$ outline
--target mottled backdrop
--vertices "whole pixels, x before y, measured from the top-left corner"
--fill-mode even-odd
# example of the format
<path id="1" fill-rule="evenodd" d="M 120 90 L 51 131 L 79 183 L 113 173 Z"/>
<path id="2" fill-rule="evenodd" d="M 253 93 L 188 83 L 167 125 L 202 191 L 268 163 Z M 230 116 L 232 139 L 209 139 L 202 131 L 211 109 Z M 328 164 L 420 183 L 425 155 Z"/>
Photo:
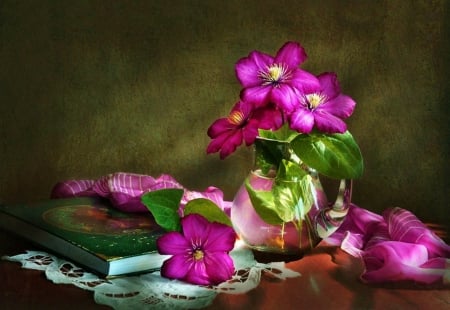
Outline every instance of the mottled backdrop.
<path id="1" fill-rule="evenodd" d="M 55 0 L 25 1 L 1 0 L 0 8 L 0 200 L 8 203 L 47 198 L 54 183 L 65 179 L 96 178 L 112 172 L 122 171 L 153 175 L 169 172 L 188 188 L 201 190 L 210 185 L 221 187 L 230 200 L 251 166 L 251 150 L 244 148 L 225 161 L 204 152 L 209 141 L 205 130 L 217 118 L 225 115 L 237 99 L 239 87 L 234 75 L 234 62 L 254 49 L 274 53 L 287 40 L 298 40 L 306 48 L 309 58 L 304 67 L 313 72 L 334 71 L 338 73 L 344 92 L 358 101 L 356 111 L 349 120 L 349 128 L 359 143 L 365 159 L 366 169 L 363 177 L 355 182 L 354 202 L 377 213 L 390 206 L 398 206 L 412 210 L 423 220 L 449 224 L 449 83 L 449 1 L 286 1 L 205 0 L 201 1 L 63 1 Z"/>

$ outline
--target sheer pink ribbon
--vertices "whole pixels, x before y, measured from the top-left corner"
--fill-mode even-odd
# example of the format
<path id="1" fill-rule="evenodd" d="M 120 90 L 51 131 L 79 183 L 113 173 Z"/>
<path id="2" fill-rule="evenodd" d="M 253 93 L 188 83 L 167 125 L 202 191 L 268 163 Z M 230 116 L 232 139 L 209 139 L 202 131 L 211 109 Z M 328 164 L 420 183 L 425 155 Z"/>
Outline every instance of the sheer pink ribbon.
<path id="1" fill-rule="evenodd" d="M 164 174 L 156 178 L 146 175 L 119 172 L 104 176 L 97 180 L 70 180 L 57 183 L 53 188 L 51 194 L 51 198 L 81 197 L 86 196 L 97 197 L 99 196 L 108 199 L 115 208 L 125 212 L 149 212 L 147 208 L 141 201 L 141 196 L 147 192 L 169 188 L 183 189 L 184 193 L 180 205 L 180 216 L 184 207 L 188 201 L 198 198 L 205 198 L 214 202 L 229 215 L 231 203 L 223 200 L 223 192 L 218 188 L 211 186 L 202 192 L 188 190 L 175 180 L 172 176 Z"/>
<path id="2" fill-rule="evenodd" d="M 362 281 L 369 283 L 412 281 L 423 284 L 450 284 L 450 246 L 429 229 L 411 212 L 400 208 L 393 208 L 385 210 L 381 215 L 376 214 L 351 204 L 349 212 L 342 226 L 325 241 L 332 244 L 337 245 L 352 256 L 361 257 L 366 268 L 361 276 Z"/>
<path id="3" fill-rule="evenodd" d="M 375 283 L 405 281 L 412 281 L 425 284 L 439 283 L 450 284 L 450 247 L 429 229 L 413 214 L 406 210 L 398 208 L 388 209 L 381 215 L 376 214 L 352 204 L 344 222 L 338 230 L 330 237 L 325 240 L 329 243 L 339 246 L 350 255 L 363 258 L 365 269 L 360 279 L 367 283 Z M 151 176 L 119 172 L 105 176 L 97 180 L 71 180 L 57 183 L 52 190 L 51 197 L 58 198 L 84 196 L 100 196 L 110 200 L 113 206 L 125 212 L 148 212 L 147 208 L 141 203 L 141 197 L 144 193 L 155 190 L 167 188 L 179 188 L 185 190 L 180 206 L 180 215 L 187 201 L 197 198 L 203 198 L 210 199 L 229 214 L 231 203 L 223 200 L 223 192 L 215 187 L 209 187 L 203 192 L 190 191 L 186 189 L 172 177 L 168 175 L 162 175 L 157 178 Z"/>

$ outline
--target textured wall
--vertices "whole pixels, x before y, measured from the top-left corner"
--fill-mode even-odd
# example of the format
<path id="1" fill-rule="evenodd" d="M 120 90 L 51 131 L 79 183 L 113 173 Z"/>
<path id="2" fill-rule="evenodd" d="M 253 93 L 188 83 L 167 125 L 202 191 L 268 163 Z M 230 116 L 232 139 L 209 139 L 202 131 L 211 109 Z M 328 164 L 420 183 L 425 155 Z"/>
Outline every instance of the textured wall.
<path id="1" fill-rule="evenodd" d="M 449 104 L 449 1 L 261 1 L 220 0 L 188 1 L 16 1 L 1 0 L 0 5 L 0 201 L 15 202 L 46 198 L 53 184 L 60 180 L 75 178 L 95 178 L 112 172 L 123 171 L 154 175 L 170 173 L 187 187 L 200 190 L 209 185 L 221 186 L 229 200 L 251 166 L 251 151 L 244 148 L 225 161 L 220 161 L 217 156 L 204 154 L 207 143 L 206 129 L 213 120 L 226 114 L 237 98 L 239 87 L 234 76 L 234 62 L 255 48 L 273 54 L 286 40 L 297 40 L 303 44 L 309 55 L 305 68 L 315 73 L 334 71 L 338 73 L 344 92 L 352 96 L 358 103 L 348 127 L 359 143 L 365 158 L 366 168 L 363 178 L 355 182 L 354 202 L 377 212 L 394 205 L 410 209 L 423 219 L 448 224 L 450 220 L 448 209 Z"/>

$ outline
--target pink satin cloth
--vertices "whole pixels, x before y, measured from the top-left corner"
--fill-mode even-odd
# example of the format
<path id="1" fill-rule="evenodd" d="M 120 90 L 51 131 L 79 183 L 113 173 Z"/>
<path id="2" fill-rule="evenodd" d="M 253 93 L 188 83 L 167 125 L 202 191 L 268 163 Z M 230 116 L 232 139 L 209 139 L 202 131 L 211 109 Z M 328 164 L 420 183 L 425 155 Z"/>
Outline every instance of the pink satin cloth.
<path id="1" fill-rule="evenodd" d="M 365 269 L 361 277 L 362 282 L 375 283 L 411 281 L 422 284 L 439 284 L 450 285 L 450 246 L 424 225 L 414 214 L 407 210 L 399 208 L 386 209 L 381 215 L 376 214 L 352 204 L 345 220 L 339 229 L 325 240 L 329 243 L 340 246 L 343 250 L 355 257 L 361 257 L 364 263 Z"/>
<path id="2" fill-rule="evenodd" d="M 365 269 L 361 276 L 362 281 L 368 283 L 383 283 L 388 282 L 411 281 L 423 284 L 433 284 L 438 283 L 450 286 L 450 246 L 430 230 L 413 214 L 405 209 L 395 208 L 385 210 L 381 216 L 352 204 L 344 222 L 338 230 L 325 240 L 330 244 L 338 246 L 351 255 L 362 259 Z M 181 217 L 185 204 L 189 201 L 196 198 L 205 198 L 214 202 L 229 215 L 231 203 L 223 200 L 223 192 L 215 187 L 209 187 L 203 192 L 191 191 L 185 188 L 170 175 L 162 175 L 157 178 L 145 175 L 119 172 L 102 177 L 97 180 L 70 180 L 57 183 L 52 190 L 51 198 L 60 198 L 90 196 L 99 196 L 110 200 L 113 206 L 122 211 L 129 212 L 150 212 L 141 201 L 141 196 L 147 192 L 167 188 L 178 188 L 184 190 L 179 212 Z"/>
<path id="3" fill-rule="evenodd" d="M 119 172 L 104 176 L 97 180 L 71 180 L 59 182 L 53 188 L 51 192 L 51 198 L 84 197 L 84 196 L 97 197 L 102 197 L 108 199 L 115 208 L 125 212 L 150 212 L 147 208 L 141 201 L 142 195 L 148 192 L 162 189 L 175 188 L 184 190 L 179 210 L 180 216 L 182 216 L 182 210 L 188 201 L 198 198 L 205 198 L 211 200 L 229 215 L 231 203 L 223 200 L 223 192 L 218 188 L 211 186 L 202 192 L 188 190 L 175 180 L 172 176 L 164 174 L 156 178 L 146 175 Z"/>

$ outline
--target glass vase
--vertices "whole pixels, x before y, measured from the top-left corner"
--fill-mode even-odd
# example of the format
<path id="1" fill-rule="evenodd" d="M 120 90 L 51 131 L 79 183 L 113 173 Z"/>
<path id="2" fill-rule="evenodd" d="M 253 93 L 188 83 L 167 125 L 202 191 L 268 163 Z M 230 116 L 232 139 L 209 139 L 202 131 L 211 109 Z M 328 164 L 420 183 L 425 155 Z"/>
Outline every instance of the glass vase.
<path id="1" fill-rule="evenodd" d="M 235 196 L 231 210 L 231 218 L 234 228 L 241 239 L 249 246 L 257 251 L 301 256 L 316 246 L 320 241 L 333 233 L 345 219 L 351 199 L 352 180 L 340 180 L 338 192 L 334 203 L 330 203 L 321 182 L 317 171 L 307 166 L 297 155 L 292 152 L 288 143 L 281 143 L 277 141 L 258 138 L 255 144 L 255 154 L 254 167 L 250 172 Z"/>

